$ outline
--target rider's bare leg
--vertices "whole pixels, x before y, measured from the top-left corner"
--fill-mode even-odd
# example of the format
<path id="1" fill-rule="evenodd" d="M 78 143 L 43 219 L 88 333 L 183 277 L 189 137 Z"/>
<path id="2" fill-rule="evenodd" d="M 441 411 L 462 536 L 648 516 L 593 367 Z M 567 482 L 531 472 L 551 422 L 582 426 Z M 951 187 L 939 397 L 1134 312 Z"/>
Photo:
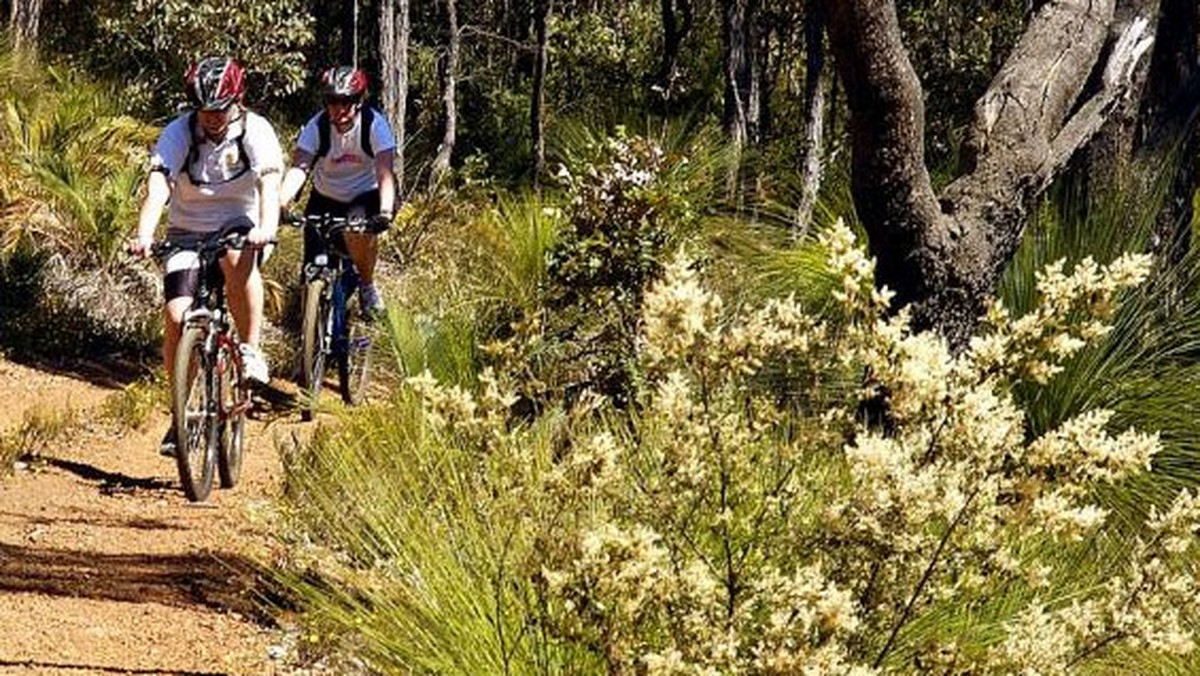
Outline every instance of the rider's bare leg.
<path id="1" fill-rule="evenodd" d="M 226 293 L 230 309 L 238 329 L 241 341 L 257 348 L 260 340 L 264 303 L 264 295 L 262 278 L 255 261 L 258 249 L 229 250 L 221 260 L 221 264 L 226 280 Z"/>
<path id="2" fill-rule="evenodd" d="M 363 283 L 367 285 L 373 284 L 373 278 L 378 252 L 378 238 L 377 234 L 359 233 L 344 233 L 344 239 L 346 247 Z"/>
<path id="3" fill-rule="evenodd" d="M 193 298 L 189 296 L 172 298 L 164 306 L 164 336 L 162 354 L 165 368 L 169 381 L 173 381 L 175 355 L 181 335 L 181 325 L 184 314 L 191 306 Z"/>

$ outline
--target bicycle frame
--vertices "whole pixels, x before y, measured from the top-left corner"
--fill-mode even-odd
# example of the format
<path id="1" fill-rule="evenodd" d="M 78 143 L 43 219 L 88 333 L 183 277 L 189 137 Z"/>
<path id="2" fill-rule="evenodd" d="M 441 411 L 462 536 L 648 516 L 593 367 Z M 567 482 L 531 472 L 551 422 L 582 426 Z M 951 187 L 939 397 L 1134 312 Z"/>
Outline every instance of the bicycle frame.
<path id="1" fill-rule="evenodd" d="M 223 274 L 219 284 L 210 284 L 216 278 L 212 273 L 214 266 L 219 266 L 218 257 L 224 254 L 226 247 L 204 243 L 197 252 L 199 261 L 199 280 L 191 307 L 185 312 L 180 330 L 192 327 L 200 327 L 205 333 L 204 351 L 205 367 L 221 369 L 218 374 L 224 377 L 226 365 L 214 362 L 214 358 L 222 347 L 237 363 L 236 372 L 242 373 L 240 351 L 229 316 L 223 283 Z M 221 409 L 207 412 L 209 416 L 217 416 L 218 421 L 243 413 L 250 408 L 249 398 L 238 397 L 239 403 L 232 407 L 225 409 L 223 398 L 214 396 L 216 393 L 209 392 L 209 401 L 218 401 Z M 240 388 L 245 386 L 240 382 L 235 385 Z"/>
<path id="2" fill-rule="evenodd" d="M 348 227 L 330 218 L 310 219 L 306 227 L 312 228 L 324 245 L 325 253 L 317 254 L 313 261 L 305 264 L 302 276 L 304 284 L 322 278 L 326 283 L 323 294 L 328 294 L 326 300 L 331 303 L 332 326 L 326 336 L 328 344 L 322 346 L 327 354 L 337 357 L 345 352 L 349 329 L 347 307 L 349 298 L 358 287 L 360 279 L 358 272 L 348 254 L 337 245 L 334 236 L 337 232 L 360 230 L 356 227 Z"/>

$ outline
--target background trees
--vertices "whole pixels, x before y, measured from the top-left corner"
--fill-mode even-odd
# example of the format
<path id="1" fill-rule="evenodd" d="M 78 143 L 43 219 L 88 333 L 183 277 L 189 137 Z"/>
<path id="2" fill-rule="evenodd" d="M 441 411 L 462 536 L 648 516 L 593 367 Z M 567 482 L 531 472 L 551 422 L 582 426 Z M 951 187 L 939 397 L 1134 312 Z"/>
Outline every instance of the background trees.
<path id="1" fill-rule="evenodd" d="M 633 0 L 354 0 L 338 3 L 292 0 L 216 3 L 175 0 L 103 0 L 85 5 L 60 0 L 7 2 L 13 42 L 38 42 L 44 55 L 77 63 L 119 89 L 131 112 L 150 118 L 165 118 L 181 100 L 177 78 L 187 60 L 205 51 L 234 51 L 254 73 L 252 102 L 286 124 L 298 124 L 314 108 L 313 75 L 329 63 L 356 58 L 372 74 L 380 102 L 402 138 L 400 156 L 411 186 L 425 185 L 461 165 L 500 183 L 533 184 L 555 161 L 556 140 L 579 123 L 599 129 L 720 126 L 734 155 L 725 190 L 737 202 L 785 201 L 792 207 L 792 227 L 806 229 L 823 175 L 852 165 L 855 204 L 880 262 L 880 278 L 914 306 L 920 324 L 940 327 L 961 343 L 1019 241 L 1036 199 L 1064 173 L 1081 176 L 1093 197 L 1140 173 L 1131 167 L 1174 150 L 1190 135 L 1200 84 L 1196 39 L 1200 17 L 1194 3 L 1178 0 L 1030 3 L 1023 0 Z M 1162 216 L 1160 239 L 1172 239 L 1189 218 L 1195 172 L 1184 162 Z"/>

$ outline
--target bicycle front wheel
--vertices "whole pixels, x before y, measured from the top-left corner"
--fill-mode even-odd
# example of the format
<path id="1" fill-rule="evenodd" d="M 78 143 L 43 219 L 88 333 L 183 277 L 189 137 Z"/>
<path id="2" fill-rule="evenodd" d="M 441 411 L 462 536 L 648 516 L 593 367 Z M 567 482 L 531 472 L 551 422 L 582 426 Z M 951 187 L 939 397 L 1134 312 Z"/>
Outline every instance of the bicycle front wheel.
<path id="1" fill-rule="evenodd" d="M 217 350 L 217 367 L 216 371 L 218 380 L 220 429 L 217 464 L 221 488 L 234 488 L 239 480 L 243 454 L 246 412 L 249 407 L 249 390 L 243 386 L 241 362 L 235 353 L 232 343 L 225 343 Z"/>
<path id="2" fill-rule="evenodd" d="M 369 368 L 374 336 L 374 329 L 371 323 L 360 318 L 361 311 L 356 297 L 352 296 L 347 299 L 345 323 L 345 347 L 338 352 L 337 362 L 341 397 L 344 403 L 351 406 L 358 405 L 365 401 L 369 377 Z"/>
<path id="3" fill-rule="evenodd" d="M 317 407 L 326 367 L 326 361 L 330 314 L 330 304 L 325 296 L 327 283 L 320 278 L 308 283 L 305 288 L 305 304 L 302 327 L 302 365 L 299 383 L 304 400 L 301 404 L 301 416 L 303 421 L 310 421 Z"/>
<path id="4" fill-rule="evenodd" d="M 217 389 L 212 365 L 205 345 L 206 331 L 200 327 L 185 327 L 175 355 L 173 392 L 173 413 L 176 436 L 176 460 L 183 490 L 190 501 L 199 502 L 207 499 L 212 490 L 218 429 L 216 424 L 214 395 Z"/>

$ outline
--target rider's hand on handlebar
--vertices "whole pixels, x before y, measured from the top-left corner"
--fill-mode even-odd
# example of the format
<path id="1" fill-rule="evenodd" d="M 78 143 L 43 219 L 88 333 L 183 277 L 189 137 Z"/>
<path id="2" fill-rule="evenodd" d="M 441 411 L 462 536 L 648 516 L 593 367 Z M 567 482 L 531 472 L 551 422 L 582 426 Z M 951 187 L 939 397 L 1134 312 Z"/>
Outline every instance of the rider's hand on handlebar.
<path id="1" fill-rule="evenodd" d="M 383 211 L 369 219 L 368 227 L 371 232 L 381 233 L 387 230 L 391 227 L 394 217 L 391 211 Z"/>
<path id="2" fill-rule="evenodd" d="M 127 250 L 130 254 L 140 258 L 145 258 L 151 255 L 153 244 L 153 237 L 145 237 L 135 236 L 128 241 Z"/>
<path id="3" fill-rule="evenodd" d="M 280 211 L 279 222 L 286 225 L 296 225 L 302 222 L 303 218 L 300 214 L 296 213 L 291 207 L 281 207 Z"/>
<path id="4" fill-rule="evenodd" d="M 266 232 L 265 228 L 259 227 L 254 227 L 246 235 L 246 244 L 253 247 L 261 247 L 274 241 L 274 234 Z"/>

